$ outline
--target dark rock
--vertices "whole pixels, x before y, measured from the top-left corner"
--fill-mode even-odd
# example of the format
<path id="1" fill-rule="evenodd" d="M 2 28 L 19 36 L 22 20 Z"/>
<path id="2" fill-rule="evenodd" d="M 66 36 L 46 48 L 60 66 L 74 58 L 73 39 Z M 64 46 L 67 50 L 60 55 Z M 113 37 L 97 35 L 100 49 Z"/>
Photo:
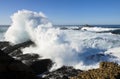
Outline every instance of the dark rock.
<path id="1" fill-rule="evenodd" d="M 21 61 L 25 64 L 29 66 L 33 64 L 32 63 L 39 60 L 40 56 L 37 54 L 31 53 L 33 54 L 29 53 L 28 54 L 24 54 L 16 56 L 16 59 Z"/>
<path id="2" fill-rule="evenodd" d="M 118 30 L 112 30 L 111 33 L 114 34 L 120 34 L 120 29 L 116 29 Z"/>
<path id="3" fill-rule="evenodd" d="M 68 76 L 63 76 L 62 79 L 69 79 Z"/>
<path id="4" fill-rule="evenodd" d="M 50 69 L 52 65 L 52 61 L 49 59 L 38 59 L 41 57 L 37 54 L 32 53 L 34 54 L 27 53 L 29 54 L 24 54 L 16 56 L 15 60 L 16 59 L 22 61 L 22 63 L 23 63 L 28 66 L 34 71 L 36 75 L 42 74 L 43 73 L 49 71 L 49 69 Z"/>
<path id="5" fill-rule="evenodd" d="M 83 25 L 83 27 L 94 27 L 94 26 L 86 24 L 87 25 Z"/>
<path id="6" fill-rule="evenodd" d="M 26 72 L 34 74 L 34 75 L 38 75 L 43 73 L 49 71 L 49 70 L 51 67 L 53 63 L 52 62 L 50 59 L 43 59 L 39 60 L 40 56 L 37 54 L 32 53 L 31 55 L 31 53 L 25 54 L 24 55 L 20 49 L 34 44 L 33 43 L 32 41 L 28 41 L 23 43 L 14 45 L 13 46 L 11 45 L 7 46 L 7 45 L 4 46 L 1 42 L 1 49 L 2 47 L 6 47 L 6 48 L 2 50 L 6 53 L 0 53 L 0 71 L 4 72 L 4 71 L 8 73 L 8 71 L 13 72 L 13 73 L 16 72 L 16 73 L 19 72 L 17 73 L 25 72 L 24 74 L 25 74 L 27 73 Z M 12 58 L 13 57 L 15 58 Z"/>
<path id="7" fill-rule="evenodd" d="M 12 57 L 16 57 L 23 54 L 21 50 L 19 49 L 15 50 L 12 52 L 8 54 Z"/>
<path id="8" fill-rule="evenodd" d="M 64 66 L 54 71 L 47 73 L 44 78 L 47 79 L 69 79 L 69 77 L 76 76 L 77 74 L 83 72 L 80 70 L 75 69 L 72 67 Z"/>
<path id="9" fill-rule="evenodd" d="M 66 27 L 61 27 L 60 30 L 68 30 L 68 28 Z"/>
<path id="10" fill-rule="evenodd" d="M 44 73 L 44 72 L 48 72 L 50 68 L 51 68 L 53 64 L 51 60 L 49 59 L 43 59 L 33 62 L 31 66 L 30 66 L 36 74 L 39 74 L 37 75 Z"/>
<path id="11" fill-rule="evenodd" d="M 33 45 L 33 42 L 32 41 L 29 41 L 19 44 L 9 46 L 3 50 L 7 56 L 7 54 L 8 54 L 11 60 L 11 57 L 14 57 L 16 59 L 17 63 L 16 62 L 12 62 L 11 65 L 10 63 L 8 68 L 11 70 L 19 69 L 20 71 L 21 67 L 23 70 L 25 68 L 22 68 L 22 65 L 19 64 L 17 60 L 22 61 L 22 63 L 25 63 L 23 64 L 29 67 L 33 70 L 35 74 L 42 74 L 44 72 L 48 71 L 52 65 L 52 61 L 49 59 L 45 59 L 39 60 L 40 56 L 37 54 L 32 53 L 31 55 L 31 53 L 25 54 L 24 55 L 20 49 L 26 47 L 30 45 Z M 19 66 L 20 68 L 18 68 Z"/>
<path id="12" fill-rule="evenodd" d="M 22 60 L 22 63 L 26 64 L 27 66 L 31 66 L 34 61 L 35 63 L 35 61 L 30 59 L 28 60 Z"/>
<path id="13" fill-rule="evenodd" d="M 13 45 L 9 46 L 3 50 L 5 53 L 9 54 L 16 50 L 27 47 L 35 43 L 33 43 L 33 42 L 29 40 L 30 41 L 28 41 L 18 44 L 11 46 Z"/>
<path id="14" fill-rule="evenodd" d="M 35 75 L 31 68 L 27 66 L 20 61 L 16 60 L 13 58 L 7 55 L 7 54 L 0 50 L 0 79 L 41 79 Z"/>
<path id="15" fill-rule="evenodd" d="M 96 32 L 99 33 L 110 33 L 119 35 L 120 33 L 120 29 L 118 29 L 114 30 L 104 31 Z"/>
<path id="16" fill-rule="evenodd" d="M 83 72 L 78 74 L 77 76 L 69 78 L 72 79 L 120 79 L 120 66 L 118 64 L 111 62 L 101 62 L 100 64 L 100 68 L 96 69 L 93 69 L 86 71 Z"/>
<path id="17" fill-rule="evenodd" d="M 2 50 L 11 45 L 10 44 L 10 43 L 6 41 L 0 41 L 0 49 Z"/>
<path id="18" fill-rule="evenodd" d="M 22 60 L 30 60 L 28 59 L 34 60 L 36 60 L 41 57 L 37 54 L 33 53 L 27 53 L 29 54 L 25 54 L 19 55 L 18 54 L 17 59 Z"/>

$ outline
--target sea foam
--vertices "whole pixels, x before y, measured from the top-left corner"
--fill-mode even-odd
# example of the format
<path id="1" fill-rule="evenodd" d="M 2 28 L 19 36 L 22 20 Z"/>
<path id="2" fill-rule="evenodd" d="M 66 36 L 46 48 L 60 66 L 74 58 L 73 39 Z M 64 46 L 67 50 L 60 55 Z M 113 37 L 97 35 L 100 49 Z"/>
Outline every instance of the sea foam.
<path id="1" fill-rule="evenodd" d="M 19 12 L 15 13 L 11 16 L 12 22 L 11 26 L 10 27 L 7 31 L 5 35 L 5 40 L 8 41 L 9 41 L 15 44 L 23 42 L 29 40 L 31 38 L 33 39 L 32 35 L 33 36 L 34 34 L 34 30 L 39 27 L 51 27 L 52 24 L 49 22 L 43 13 L 38 13 L 30 11 L 24 10 L 20 11 L 17 11 Z"/>
<path id="2" fill-rule="evenodd" d="M 51 70 L 56 69 L 64 65 L 68 66 L 72 66 L 76 68 L 83 69 L 87 69 L 96 68 L 98 67 L 98 63 L 102 61 L 116 61 L 114 55 L 112 56 L 108 54 L 110 53 L 105 53 L 108 49 L 120 46 L 120 44 L 117 42 L 120 42 L 120 36 L 113 35 L 108 33 L 109 34 L 92 33 L 93 32 L 82 31 L 64 30 L 59 30 L 58 28 L 54 28 L 52 24 L 44 14 L 40 12 L 40 13 L 35 12 L 26 10 L 20 10 L 12 15 L 11 20 L 12 18 L 12 23 L 5 35 L 5 39 L 6 41 L 10 41 L 11 43 L 16 44 L 24 42 L 28 40 L 29 40 L 33 41 L 36 45 L 37 46 L 32 46 L 22 49 L 23 53 L 37 53 L 43 58 L 49 58 L 55 63 Z"/>

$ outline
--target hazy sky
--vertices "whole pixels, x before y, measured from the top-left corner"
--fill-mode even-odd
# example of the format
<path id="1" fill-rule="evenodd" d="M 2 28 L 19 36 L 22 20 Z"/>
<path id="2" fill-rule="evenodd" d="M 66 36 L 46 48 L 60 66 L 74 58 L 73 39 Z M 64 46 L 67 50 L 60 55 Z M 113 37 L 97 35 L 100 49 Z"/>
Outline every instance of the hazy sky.
<path id="1" fill-rule="evenodd" d="M 10 24 L 11 22 L 10 16 L 15 12 L 17 12 L 19 10 L 25 9 L 34 11 L 39 12 L 41 11 L 42 12 L 46 15 L 53 24 L 120 24 L 120 0 L 0 0 L 0 24 Z"/>

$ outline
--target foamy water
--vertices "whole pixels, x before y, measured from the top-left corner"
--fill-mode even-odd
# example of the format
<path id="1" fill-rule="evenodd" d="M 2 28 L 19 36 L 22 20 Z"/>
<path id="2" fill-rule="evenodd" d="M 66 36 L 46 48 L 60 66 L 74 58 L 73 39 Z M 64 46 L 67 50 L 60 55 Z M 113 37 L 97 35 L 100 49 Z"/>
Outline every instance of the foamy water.
<path id="1" fill-rule="evenodd" d="M 7 31 L 5 35 L 5 40 L 8 41 L 12 42 L 14 44 L 20 43 L 28 40 L 32 40 L 36 45 L 35 47 L 32 46 L 22 49 L 23 53 L 30 53 L 30 52 L 34 53 L 34 52 L 39 54 L 43 59 L 45 58 L 49 58 L 55 63 L 51 70 L 56 69 L 64 65 L 71 66 L 72 66 L 79 69 L 84 69 L 84 70 L 98 67 L 99 62 L 104 61 L 111 61 L 119 63 L 120 61 L 120 56 L 119 51 L 117 53 L 113 53 L 112 49 L 113 50 L 115 51 L 119 50 L 120 45 L 120 35 L 116 35 L 109 33 L 100 33 L 92 32 L 91 30 L 103 31 L 104 30 L 112 30 L 109 28 L 110 29 L 99 28 L 94 29 L 90 28 L 90 31 L 78 30 L 80 31 L 70 30 L 59 30 L 58 28 L 54 28 L 52 24 L 43 13 L 39 13 L 26 10 L 21 10 L 12 15 L 11 20 L 12 18 L 12 23 L 10 27 Z M 112 50 L 112 55 L 111 53 Z"/>

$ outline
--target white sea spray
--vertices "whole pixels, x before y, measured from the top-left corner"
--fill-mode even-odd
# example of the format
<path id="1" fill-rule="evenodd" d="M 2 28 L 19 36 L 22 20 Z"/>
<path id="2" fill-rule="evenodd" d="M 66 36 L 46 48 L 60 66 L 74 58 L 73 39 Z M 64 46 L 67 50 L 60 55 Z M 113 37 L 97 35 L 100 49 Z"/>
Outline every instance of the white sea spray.
<path id="1" fill-rule="evenodd" d="M 35 12 L 26 10 L 21 10 L 17 12 L 10 18 L 12 19 L 12 23 L 10 27 L 7 31 L 5 35 L 5 39 L 6 41 L 10 41 L 11 43 L 16 44 L 24 42 L 28 40 L 29 40 L 33 41 L 36 45 L 37 46 L 32 46 L 22 49 L 23 53 L 37 53 L 44 58 L 50 58 L 55 63 L 51 70 L 56 69 L 64 65 L 71 66 L 81 69 L 87 69 L 96 68 L 98 67 L 98 63 L 102 61 L 115 61 L 118 62 L 118 60 L 116 61 L 117 56 L 113 54 L 115 57 L 109 56 L 111 55 L 104 52 L 112 48 L 119 47 L 120 45 L 120 36 L 109 34 L 111 33 L 97 33 L 89 31 L 83 31 L 65 30 L 60 30 L 56 28 L 54 28 L 52 24 L 44 14 L 40 12 L 40 13 Z"/>

